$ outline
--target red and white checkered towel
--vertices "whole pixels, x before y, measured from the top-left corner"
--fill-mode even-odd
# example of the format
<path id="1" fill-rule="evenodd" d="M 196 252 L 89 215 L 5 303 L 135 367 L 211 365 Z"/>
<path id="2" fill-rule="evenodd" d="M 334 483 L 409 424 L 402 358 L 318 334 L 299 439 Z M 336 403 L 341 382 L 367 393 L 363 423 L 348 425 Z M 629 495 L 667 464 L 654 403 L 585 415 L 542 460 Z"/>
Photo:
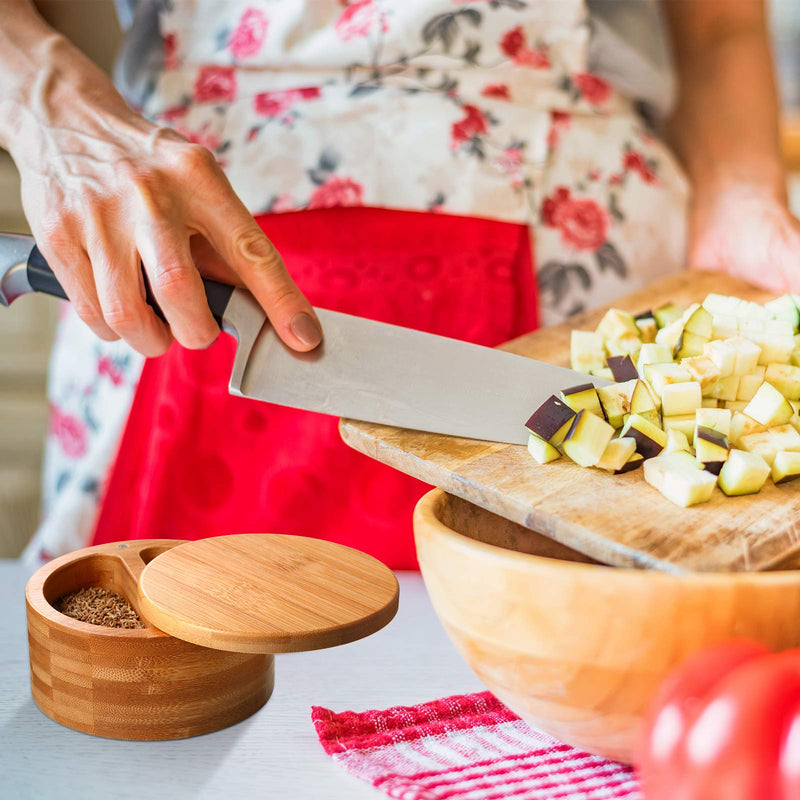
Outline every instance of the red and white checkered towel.
<path id="1" fill-rule="evenodd" d="M 630 767 L 582 752 L 528 726 L 488 692 L 446 698 L 412 707 L 396 707 L 381 711 L 335 713 L 319 706 L 312 709 L 312 718 L 324 750 L 350 773 L 374 785 L 389 796 L 403 800 L 500 800 L 504 798 L 523 800 L 638 800 L 642 797 Z"/>

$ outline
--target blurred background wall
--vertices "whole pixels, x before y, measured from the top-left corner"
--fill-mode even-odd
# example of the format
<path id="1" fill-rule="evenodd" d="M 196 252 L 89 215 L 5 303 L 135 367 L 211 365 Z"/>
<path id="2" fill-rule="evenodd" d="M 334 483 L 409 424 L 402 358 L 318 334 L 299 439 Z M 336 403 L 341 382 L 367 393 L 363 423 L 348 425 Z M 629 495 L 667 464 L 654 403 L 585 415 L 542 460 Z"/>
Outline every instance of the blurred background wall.
<path id="1" fill-rule="evenodd" d="M 12 313 L 0 312 L 0 557 L 18 555 L 38 524 L 39 488 L 43 434 L 47 420 L 45 393 L 46 367 L 58 303 L 45 297 L 25 297 L 16 304 Z M 788 161 L 795 173 L 790 181 L 795 212 L 800 214 L 800 0 L 771 0 L 771 15 L 776 58 L 784 107 L 784 147 Z M 121 36 L 112 0 L 37 0 L 37 5 L 52 24 L 67 35 L 99 64 L 109 70 Z M 27 227 L 19 202 L 19 180 L 11 159 L 0 149 L 0 231 L 27 232 Z"/>

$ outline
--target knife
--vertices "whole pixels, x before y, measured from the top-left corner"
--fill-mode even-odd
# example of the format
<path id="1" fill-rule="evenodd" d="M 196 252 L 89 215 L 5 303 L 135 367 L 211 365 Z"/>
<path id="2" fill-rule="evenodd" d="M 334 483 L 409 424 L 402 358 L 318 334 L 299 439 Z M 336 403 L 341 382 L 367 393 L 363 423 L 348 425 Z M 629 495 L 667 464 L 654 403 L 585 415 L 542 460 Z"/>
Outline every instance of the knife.
<path id="1" fill-rule="evenodd" d="M 428 432 L 503 443 L 526 444 L 529 435 L 524 423 L 541 403 L 559 390 L 580 384 L 609 385 L 609 381 L 514 354 L 453 339 L 323 309 L 315 309 L 324 330 L 324 342 L 311 352 L 297 353 L 284 344 L 269 323 L 263 310 L 247 290 L 202 278 L 210 308 L 221 329 L 237 339 L 237 348 L 228 390 L 233 394 L 300 409 Z M 7 306 L 22 295 L 37 291 L 67 299 L 64 291 L 30 236 L 0 233 L 0 304 Z M 163 319 L 155 299 L 148 293 L 148 300 Z"/>

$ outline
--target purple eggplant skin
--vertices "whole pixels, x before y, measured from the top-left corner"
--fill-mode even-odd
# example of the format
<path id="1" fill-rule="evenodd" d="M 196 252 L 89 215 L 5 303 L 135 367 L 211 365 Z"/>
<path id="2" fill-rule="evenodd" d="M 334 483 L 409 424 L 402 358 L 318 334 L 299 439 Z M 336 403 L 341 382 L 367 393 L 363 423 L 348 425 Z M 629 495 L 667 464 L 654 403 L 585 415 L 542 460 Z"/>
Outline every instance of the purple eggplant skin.
<path id="1" fill-rule="evenodd" d="M 585 391 L 591 390 L 595 388 L 593 384 L 587 383 L 568 388 L 562 391 L 563 396 L 568 396 L 581 393 Z"/>
<path id="2" fill-rule="evenodd" d="M 702 465 L 704 470 L 715 475 L 719 475 L 723 466 L 725 462 L 721 461 L 715 461 L 713 462 L 706 462 Z"/>
<path id="3" fill-rule="evenodd" d="M 724 434 L 720 432 L 705 426 L 697 426 L 696 437 L 702 439 L 727 450 L 729 447 L 728 437 Z"/>
<path id="4" fill-rule="evenodd" d="M 614 474 L 621 474 L 629 472 L 638 469 L 642 465 L 644 461 L 644 457 L 641 457 L 637 459 L 630 460 L 619 469 L 614 471 Z"/>
<path id="5" fill-rule="evenodd" d="M 554 436 L 562 426 L 575 416 L 575 412 L 556 396 L 552 395 L 534 412 L 525 425 L 527 429 L 544 439 L 548 440 Z"/>
<path id="6" fill-rule="evenodd" d="M 625 435 L 634 438 L 636 442 L 636 451 L 642 455 L 645 460 L 659 455 L 663 451 L 663 446 L 658 443 L 645 434 L 633 427 L 631 427 Z"/>
<path id="7" fill-rule="evenodd" d="M 623 356 L 614 356 L 607 358 L 606 362 L 607 366 L 611 371 L 615 382 L 625 382 L 631 380 L 638 379 L 639 377 L 637 369 L 629 355 Z"/>
<path id="8" fill-rule="evenodd" d="M 650 318 L 654 319 L 654 315 L 652 310 L 649 309 L 645 311 L 638 314 L 634 315 L 634 320 L 640 320 Z"/>

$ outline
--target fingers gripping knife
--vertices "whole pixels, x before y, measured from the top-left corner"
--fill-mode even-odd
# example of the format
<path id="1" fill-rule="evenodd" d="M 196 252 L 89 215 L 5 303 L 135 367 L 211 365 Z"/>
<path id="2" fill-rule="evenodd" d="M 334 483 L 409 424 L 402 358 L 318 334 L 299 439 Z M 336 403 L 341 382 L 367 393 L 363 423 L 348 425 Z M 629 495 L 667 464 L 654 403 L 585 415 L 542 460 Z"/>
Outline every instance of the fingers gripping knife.
<path id="1" fill-rule="evenodd" d="M 535 408 L 559 389 L 589 382 L 599 386 L 610 382 L 553 365 L 470 343 L 322 309 L 316 309 L 324 331 L 324 343 L 309 353 L 297 353 L 283 343 L 250 292 L 203 278 L 209 308 L 222 329 L 237 339 L 236 355 L 229 385 L 230 393 L 295 408 L 417 430 L 513 444 L 524 444 L 529 434 L 523 425 Z M 36 291 L 67 299 L 64 291 L 30 237 L 0 233 L 0 303 L 7 306 L 22 295 Z M 163 318 L 152 295 L 147 299 Z"/>

